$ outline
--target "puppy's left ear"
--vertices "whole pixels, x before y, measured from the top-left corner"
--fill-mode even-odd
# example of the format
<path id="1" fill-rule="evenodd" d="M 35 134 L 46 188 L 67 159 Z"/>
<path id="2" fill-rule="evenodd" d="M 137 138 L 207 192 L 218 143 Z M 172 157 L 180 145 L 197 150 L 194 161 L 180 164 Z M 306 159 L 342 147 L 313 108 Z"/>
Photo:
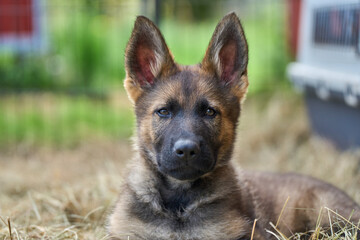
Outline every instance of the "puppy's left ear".
<path id="1" fill-rule="evenodd" d="M 247 90 L 248 84 L 247 75 L 248 53 L 248 45 L 239 19 L 235 13 L 230 13 L 223 18 L 218 24 L 214 32 L 208 47 L 204 58 L 202 62 L 202 69 L 215 75 L 224 85 L 230 85 L 235 94 L 241 99 L 243 98 Z"/>
<path id="2" fill-rule="evenodd" d="M 166 77 L 176 72 L 177 71 L 177 67 L 160 31 L 152 21 L 143 16 L 139 16 L 136 20 L 134 26 L 130 39 L 126 48 L 125 57 L 126 78 L 124 84 L 130 99 L 134 104 L 142 94 L 153 87 L 156 82 L 161 78 L 166 79 Z"/>

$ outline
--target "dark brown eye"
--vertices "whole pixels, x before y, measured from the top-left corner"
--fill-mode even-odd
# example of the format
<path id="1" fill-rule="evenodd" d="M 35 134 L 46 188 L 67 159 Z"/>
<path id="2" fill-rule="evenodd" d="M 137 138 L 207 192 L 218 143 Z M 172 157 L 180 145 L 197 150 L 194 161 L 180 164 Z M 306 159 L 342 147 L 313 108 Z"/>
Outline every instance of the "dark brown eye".
<path id="1" fill-rule="evenodd" d="M 165 108 L 163 108 L 157 111 L 158 116 L 163 117 L 169 117 L 170 116 L 170 112 Z"/>
<path id="2" fill-rule="evenodd" d="M 206 109 L 205 115 L 209 117 L 214 117 L 216 115 L 216 111 L 213 109 L 209 107 L 209 108 Z"/>

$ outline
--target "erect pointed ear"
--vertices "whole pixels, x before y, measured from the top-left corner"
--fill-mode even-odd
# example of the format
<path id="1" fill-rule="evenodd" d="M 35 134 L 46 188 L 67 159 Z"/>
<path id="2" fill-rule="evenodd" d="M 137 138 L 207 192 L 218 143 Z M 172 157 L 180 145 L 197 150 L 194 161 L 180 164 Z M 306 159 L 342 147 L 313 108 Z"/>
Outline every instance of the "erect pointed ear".
<path id="1" fill-rule="evenodd" d="M 223 18 L 218 24 L 214 32 L 202 63 L 202 69 L 211 73 L 214 73 L 220 81 L 227 85 L 231 84 L 232 86 L 236 85 L 246 92 L 246 89 L 248 85 L 247 76 L 248 52 L 248 45 L 240 21 L 235 13 L 230 13 Z"/>
<path id="2" fill-rule="evenodd" d="M 176 71 L 176 66 L 163 37 L 157 27 L 150 20 L 143 16 L 138 16 L 135 23 L 130 39 L 126 48 L 125 59 L 126 78 L 124 84 L 130 98 L 134 103 L 146 88 L 150 88 L 160 76 L 166 76 Z"/>

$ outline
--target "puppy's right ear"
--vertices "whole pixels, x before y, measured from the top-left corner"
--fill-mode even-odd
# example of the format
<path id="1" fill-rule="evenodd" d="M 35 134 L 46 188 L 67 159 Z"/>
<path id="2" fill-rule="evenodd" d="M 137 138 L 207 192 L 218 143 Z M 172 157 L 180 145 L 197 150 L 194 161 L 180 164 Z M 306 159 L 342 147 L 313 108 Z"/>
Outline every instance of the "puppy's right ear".
<path id="1" fill-rule="evenodd" d="M 243 101 L 249 84 L 247 78 L 248 50 L 248 46 L 242 26 L 239 19 L 235 13 L 230 13 L 223 18 L 218 24 L 214 32 L 202 63 L 202 69 L 209 73 L 215 74 L 220 82 L 225 85 L 230 87 L 231 91 L 238 97 L 240 101 Z"/>
<path id="2" fill-rule="evenodd" d="M 126 49 L 125 60 L 126 78 L 124 84 L 129 97 L 134 104 L 145 90 L 152 87 L 160 77 L 165 77 L 175 72 L 177 68 L 165 42 L 165 41 L 158 28 L 150 20 L 143 16 L 139 16 L 136 20 L 131 36 Z"/>

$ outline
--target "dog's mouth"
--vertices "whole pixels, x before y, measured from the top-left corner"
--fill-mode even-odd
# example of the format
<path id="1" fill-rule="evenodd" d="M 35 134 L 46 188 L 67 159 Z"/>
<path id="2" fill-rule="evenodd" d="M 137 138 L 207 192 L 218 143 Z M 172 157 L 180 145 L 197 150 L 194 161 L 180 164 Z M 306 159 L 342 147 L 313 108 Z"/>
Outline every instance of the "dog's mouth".
<path id="1" fill-rule="evenodd" d="M 216 159 L 209 157 L 204 158 L 200 158 L 190 163 L 188 162 L 184 162 L 178 159 L 170 158 L 165 159 L 160 157 L 157 162 L 158 162 L 158 167 L 159 171 L 163 174 L 179 180 L 195 180 L 208 173 L 212 171 L 215 167 Z"/>
<path id="2" fill-rule="evenodd" d="M 210 171 L 205 171 L 197 169 L 190 167 L 183 167 L 171 169 L 167 169 L 163 167 L 160 167 L 160 172 L 166 175 L 179 180 L 195 180 L 207 173 Z"/>

